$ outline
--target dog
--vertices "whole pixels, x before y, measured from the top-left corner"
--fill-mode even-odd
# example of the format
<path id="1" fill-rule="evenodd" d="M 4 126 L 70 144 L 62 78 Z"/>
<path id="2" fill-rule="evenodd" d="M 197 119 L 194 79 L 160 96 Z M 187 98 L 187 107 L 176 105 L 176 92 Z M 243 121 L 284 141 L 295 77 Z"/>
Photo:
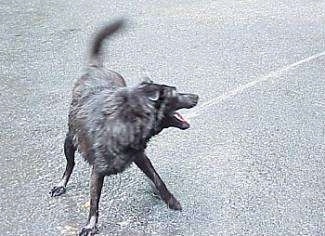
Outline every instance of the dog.
<path id="1" fill-rule="evenodd" d="M 51 197 L 59 196 L 64 193 L 75 164 L 75 153 L 77 149 L 82 156 L 92 167 L 90 183 L 90 209 L 87 223 L 80 232 L 80 236 L 97 234 L 98 208 L 104 177 L 122 172 L 134 162 L 154 184 L 161 198 L 171 210 L 181 210 L 181 204 L 168 189 L 155 170 L 145 152 L 149 140 L 165 128 L 176 127 L 183 130 L 189 128 L 189 123 L 176 111 L 184 108 L 189 109 L 197 105 L 199 95 L 177 92 L 176 87 L 154 83 L 150 79 L 146 79 L 135 87 L 131 88 L 127 87 L 124 79 L 119 73 L 103 68 L 102 55 L 102 45 L 104 40 L 115 32 L 122 28 L 125 23 L 123 19 L 119 19 L 102 28 L 95 36 L 91 47 L 89 61 L 86 73 L 77 80 L 72 91 L 72 99 L 68 119 L 68 130 L 64 144 L 64 151 L 67 162 L 65 171 L 61 180 L 51 191 Z"/>

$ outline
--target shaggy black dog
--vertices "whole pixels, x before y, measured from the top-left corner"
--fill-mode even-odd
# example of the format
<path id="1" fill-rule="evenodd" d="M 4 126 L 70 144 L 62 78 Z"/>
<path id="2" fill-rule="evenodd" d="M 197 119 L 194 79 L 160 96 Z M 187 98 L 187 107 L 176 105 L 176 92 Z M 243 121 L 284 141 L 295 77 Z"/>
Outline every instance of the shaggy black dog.
<path id="1" fill-rule="evenodd" d="M 118 20 L 102 29 L 95 37 L 91 50 L 88 71 L 76 83 L 73 90 L 73 96 L 69 114 L 68 130 L 64 145 L 64 150 L 67 161 L 66 169 L 60 183 L 51 190 L 51 196 L 58 196 L 64 193 L 75 164 L 74 159 L 77 148 L 84 158 L 92 167 L 90 193 L 90 210 L 87 225 L 81 230 L 80 235 L 92 235 L 96 233 L 96 226 L 98 219 L 98 205 L 105 176 L 120 173 L 133 162 L 149 177 L 156 187 L 163 201 L 172 209 L 181 211 L 181 205 L 169 191 L 153 167 L 145 153 L 145 149 L 150 138 L 159 133 L 162 129 L 170 127 L 177 127 L 181 129 L 186 129 L 190 126 L 176 111 L 183 108 L 192 108 L 197 104 L 198 96 L 194 94 L 178 93 L 175 87 L 153 83 L 147 80 L 133 88 L 127 88 L 124 79 L 117 73 L 103 68 L 101 53 L 101 46 L 105 38 L 119 29 L 123 24 L 123 20 Z"/>

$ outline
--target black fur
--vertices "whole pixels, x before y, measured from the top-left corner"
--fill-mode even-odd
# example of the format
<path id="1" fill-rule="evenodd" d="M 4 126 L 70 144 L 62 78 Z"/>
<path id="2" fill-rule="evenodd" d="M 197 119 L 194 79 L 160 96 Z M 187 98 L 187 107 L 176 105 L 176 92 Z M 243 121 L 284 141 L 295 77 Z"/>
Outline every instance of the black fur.
<path id="1" fill-rule="evenodd" d="M 190 125 L 180 117 L 176 110 L 193 107 L 197 104 L 198 96 L 194 94 L 182 94 L 177 92 L 175 87 L 153 83 L 147 80 L 133 88 L 127 88 L 124 79 L 117 73 L 103 68 L 101 56 L 101 46 L 104 39 L 122 27 L 124 21 L 120 20 L 105 27 L 96 35 L 91 49 L 89 66 L 86 73 L 76 82 L 73 91 L 72 101 L 69 113 L 68 130 L 64 146 L 65 155 L 67 160 L 66 170 L 60 183 L 51 190 L 52 196 L 58 196 L 64 193 L 74 166 L 74 159 L 75 151 L 78 150 L 86 161 L 92 166 L 90 211 L 87 224 L 79 235 L 92 235 L 97 232 L 96 227 L 98 219 L 98 205 L 104 177 L 122 172 L 133 162 L 150 178 L 155 185 L 162 198 L 171 209 L 180 210 L 181 206 L 174 196 L 170 193 L 145 154 L 145 149 L 150 138 L 159 133 L 163 128 L 174 127 L 185 129 Z"/>

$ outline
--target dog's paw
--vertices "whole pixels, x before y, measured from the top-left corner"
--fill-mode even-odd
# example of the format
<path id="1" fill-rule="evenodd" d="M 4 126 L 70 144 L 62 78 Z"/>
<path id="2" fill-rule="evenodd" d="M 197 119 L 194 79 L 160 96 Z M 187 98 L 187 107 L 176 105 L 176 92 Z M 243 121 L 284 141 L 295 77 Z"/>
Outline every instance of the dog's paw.
<path id="1" fill-rule="evenodd" d="M 88 227 L 84 227 L 79 234 L 79 236 L 90 236 L 94 235 L 98 233 L 98 231 L 97 227 L 90 228 Z"/>
<path id="2" fill-rule="evenodd" d="M 177 210 L 181 211 L 182 209 L 180 202 L 173 196 L 171 196 L 167 202 L 167 205 L 170 209 Z"/>
<path id="3" fill-rule="evenodd" d="M 52 198 L 53 197 L 59 196 L 65 193 L 66 192 L 66 188 L 63 186 L 55 186 L 55 188 L 54 186 L 50 192 Z"/>

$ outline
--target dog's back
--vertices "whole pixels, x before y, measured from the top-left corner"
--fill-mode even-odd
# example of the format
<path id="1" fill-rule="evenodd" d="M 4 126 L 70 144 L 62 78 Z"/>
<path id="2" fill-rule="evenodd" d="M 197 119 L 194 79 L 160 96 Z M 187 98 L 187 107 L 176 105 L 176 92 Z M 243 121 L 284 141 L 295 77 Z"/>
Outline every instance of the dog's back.
<path id="1" fill-rule="evenodd" d="M 85 74 L 80 78 L 76 82 L 73 89 L 72 94 L 72 105 L 77 104 L 81 104 L 85 102 L 89 97 L 100 92 L 104 90 L 109 90 L 113 91 L 126 86 L 126 84 L 122 76 L 116 72 L 106 69 L 102 67 L 89 66 Z"/>

